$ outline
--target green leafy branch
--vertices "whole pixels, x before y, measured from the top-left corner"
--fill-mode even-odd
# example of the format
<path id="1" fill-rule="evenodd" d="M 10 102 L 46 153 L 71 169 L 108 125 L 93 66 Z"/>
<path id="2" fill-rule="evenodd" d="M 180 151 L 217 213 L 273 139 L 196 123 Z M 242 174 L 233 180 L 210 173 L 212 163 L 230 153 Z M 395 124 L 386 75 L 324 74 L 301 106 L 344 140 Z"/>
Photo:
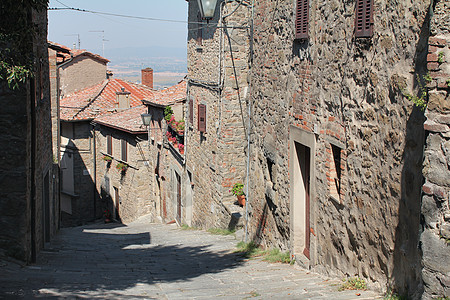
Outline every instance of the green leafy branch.
<path id="1" fill-rule="evenodd" d="M 422 81 L 419 76 L 420 75 L 417 75 L 417 79 L 419 90 L 418 94 L 414 95 L 410 93 L 405 90 L 402 90 L 403 95 L 410 101 L 411 101 L 419 108 L 423 111 L 425 110 L 427 104 L 426 101 L 427 93 L 426 84 L 430 83 L 432 80 L 431 76 L 427 73 L 423 78 L 424 83 L 422 83 Z"/>
<path id="2" fill-rule="evenodd" d="M 33 74 L 30 68 L 26 66 L 19 66 L 11 65 L 4 61 L 0 61 L 0 79 L 2 80 L 6 79 L 9 88 L 16 89 L 20 86 L 18 85 L 26 82 L 25 81 L 33 76 Z"/>

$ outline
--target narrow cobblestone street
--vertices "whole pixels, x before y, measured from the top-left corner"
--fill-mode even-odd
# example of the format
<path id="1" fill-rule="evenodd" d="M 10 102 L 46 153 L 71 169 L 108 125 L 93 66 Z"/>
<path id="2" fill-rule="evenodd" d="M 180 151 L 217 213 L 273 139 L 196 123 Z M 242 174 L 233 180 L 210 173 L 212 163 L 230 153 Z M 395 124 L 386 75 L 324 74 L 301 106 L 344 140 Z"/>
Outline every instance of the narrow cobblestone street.
<path id="1" fill-rule="evenodd" d="M 55 240 L 40 253 L 37 263 L 31 266 L 21 267 L 15 264 L 2 262 L 2 275 L 0 279 L 0 298 L 11 299 L 23 298 L 116 299 L 313 299 L 381 299 L 380 295 L 371 291 L 338 291 L 339 281 L 326 279 L 295 266 L 283 264 L 271 264 L 258 259 L 244 259 L 233 252 L 237 243 L 235 236 L 225 236 L 213 235 L 203 231 L 180 229 L 173 225 L 149 224 L 145 217 L 127 226 L 116 224 L 96 224 L 79 227 L 63 229 Z"/>

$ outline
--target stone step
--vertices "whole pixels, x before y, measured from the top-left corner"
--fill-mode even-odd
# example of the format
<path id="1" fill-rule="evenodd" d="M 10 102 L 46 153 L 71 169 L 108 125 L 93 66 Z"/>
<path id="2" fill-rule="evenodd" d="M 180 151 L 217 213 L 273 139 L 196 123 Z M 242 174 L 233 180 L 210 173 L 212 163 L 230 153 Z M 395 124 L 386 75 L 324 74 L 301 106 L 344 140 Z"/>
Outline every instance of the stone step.
<path id="1" fill-rule="evenodd" d="M 229 226 L 230 229 L 239 229 L 244 227 L 244 216 L 245 212 L 244 208 L 239 206 L 237 201 L 238 200 L 234 201 L 228 200 L 230 201 L 224 201 L 223 204 L 231 214 L 231 218 Z"/>

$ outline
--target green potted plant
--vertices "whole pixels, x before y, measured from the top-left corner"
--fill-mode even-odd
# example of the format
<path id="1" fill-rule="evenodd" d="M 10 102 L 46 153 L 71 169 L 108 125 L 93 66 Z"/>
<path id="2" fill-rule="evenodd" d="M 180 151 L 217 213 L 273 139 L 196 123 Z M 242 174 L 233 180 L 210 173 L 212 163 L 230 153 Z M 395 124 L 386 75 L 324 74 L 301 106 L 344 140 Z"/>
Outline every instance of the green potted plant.
<path id="1" fill-rule="evenodd" d="M 109 163 L 113 160 L 112 157 L 111 157 L 107 155 L 103 155 L 103 158 L 102 158 L 105 162 Z"/>
<path id="2" fill-rule="evenodd" d="M 244 185 L 241 183 L 235 183 L 230 191 L 233 194 L 237 197 L 239 205 L 242 207 L 245 205 L 245 192 L 244 194 L 243 189 Z"/>
<path id="3" fill-rule="evenodd" d="M 117 164 L 116 166 L 117 170 L 120 170 L 118 171 L 124 172 L 128 169 L 128 165 L 124 163 L 121 163 L 121 162 Z"/>

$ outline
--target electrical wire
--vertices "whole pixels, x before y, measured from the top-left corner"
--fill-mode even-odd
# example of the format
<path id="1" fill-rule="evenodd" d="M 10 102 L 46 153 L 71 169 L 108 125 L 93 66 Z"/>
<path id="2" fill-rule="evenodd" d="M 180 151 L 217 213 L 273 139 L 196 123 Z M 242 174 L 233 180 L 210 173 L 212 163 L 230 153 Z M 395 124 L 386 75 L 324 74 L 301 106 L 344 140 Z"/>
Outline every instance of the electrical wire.
<path id="1" fill-rule="evenodd" d="M 126 18 L 144 20 L 153 21 L 170 22 L 174 23 L 193 24 L 205 24 L 202 22 L 191 22 L 179 20 L 165 19 L 149 17 L 144 17 L 127 15 L 111 13 L 95 11 L 90 10 L 71 7 L 66 6 L 68 7 L 56 7 L 48 8 L 49 11 L 64 10 L 70 10 L 79 12 L 90 13 L 94 14 L 112 16 Z M 217 23 L 209 23 L 209 25 L 213 26 L 219 24 Z M 60 3 L 62 2 L 57 1 Z"/>

